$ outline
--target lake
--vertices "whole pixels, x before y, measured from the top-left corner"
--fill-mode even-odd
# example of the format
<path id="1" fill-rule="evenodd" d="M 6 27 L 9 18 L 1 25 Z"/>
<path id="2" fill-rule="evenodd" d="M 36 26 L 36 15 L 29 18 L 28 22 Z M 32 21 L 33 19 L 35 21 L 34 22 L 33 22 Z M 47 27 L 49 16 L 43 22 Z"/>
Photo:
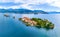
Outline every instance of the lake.
<path id="1" fill-rule="evenodd" d="M 0 13 L 0 37 L 60 37 L 60 14 L 22 14 L 8 13 Z M 54 29 L 50 30 L 48 30 L 41 28 L 39 29 L 35 27 L 30 26 L 26 26 L 23 22 L 18 20 L 18 18 L 25 17 L 23 16 L 31 18 L 34 17 L 43 19 L 47 19 L 53 23 L 54 23 L 55 27 L 54 25 Z M 4 14 L 8 14 L 10 16 L 8 17 L 4 16 Z M 16 16 L 15 17 L 15 18 L 12 17 Z"/>

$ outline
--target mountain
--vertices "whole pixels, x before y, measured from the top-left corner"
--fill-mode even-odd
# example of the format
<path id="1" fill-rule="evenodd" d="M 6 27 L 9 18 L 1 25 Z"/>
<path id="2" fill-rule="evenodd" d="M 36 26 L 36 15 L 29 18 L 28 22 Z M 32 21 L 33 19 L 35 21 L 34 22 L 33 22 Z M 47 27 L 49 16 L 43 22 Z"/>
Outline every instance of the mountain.
<path id="1" fill-rule="evenodd" d="M 60 12 L 52 11 L 54 12 L 48 12 L 48 14 L 60 14 Z"/>
<path id="2" fill-rule="evenodd" d="M 35 14 L 36 13 L 48 14 L 47 12 L 40 10 L 34 10 Z"/>
<path id="3" fill-rule="evenodd" d="M 41 10 L 35 10 L 23 9 L 0 9 L 0 12 L 5 13 L 22 13 L 33 14 L 31 13 L 38 14 L 39 13 L 44 14 L 48 14 L 48 13 Z"/>

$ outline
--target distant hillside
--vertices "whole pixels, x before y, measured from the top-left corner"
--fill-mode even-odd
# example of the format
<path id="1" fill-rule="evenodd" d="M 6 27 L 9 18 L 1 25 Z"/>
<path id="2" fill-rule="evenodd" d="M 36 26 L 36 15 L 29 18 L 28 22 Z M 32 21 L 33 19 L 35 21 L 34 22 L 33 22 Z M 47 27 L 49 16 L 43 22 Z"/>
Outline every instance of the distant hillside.
<path id="1" fill-rule="evenodd" d="M 34 10 L 22 9 L 0 9 L 0 12 L 5 13 L 25 13 L 29 14 L 27 13 L 31 14 L 29 13 L 33 14 L 31 13 L 38 14 L 39 13 L 44 14 L 48 14 L 48 13 L 41 10 Z"/>
<path id="2" fill-rule="evenodd" d="M 60 14 L 60 12 L 48 12 L 48 14 Z"/>

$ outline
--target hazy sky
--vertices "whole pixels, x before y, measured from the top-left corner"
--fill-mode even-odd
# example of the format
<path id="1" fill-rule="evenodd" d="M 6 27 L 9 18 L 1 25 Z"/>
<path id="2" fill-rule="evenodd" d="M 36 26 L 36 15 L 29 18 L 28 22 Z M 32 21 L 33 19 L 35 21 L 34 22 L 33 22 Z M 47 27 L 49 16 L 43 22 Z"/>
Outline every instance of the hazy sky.
<path id="1" fill-rule="evenodd" d="M 34 9 L 38 10 L 51 11 L 60 11 L 60 0 L 0 0 L 0 8 L 8 9 L 12 8 L 13 9 L 24 8 L 34 10 L 36 10 Z"/>

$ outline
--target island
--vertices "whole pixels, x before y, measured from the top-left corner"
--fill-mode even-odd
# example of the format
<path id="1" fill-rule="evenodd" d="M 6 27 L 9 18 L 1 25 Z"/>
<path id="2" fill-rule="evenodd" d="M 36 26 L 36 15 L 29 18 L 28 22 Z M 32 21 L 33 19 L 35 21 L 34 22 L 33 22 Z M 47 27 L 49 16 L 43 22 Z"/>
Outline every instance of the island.
<path id="1" fill-rule="evenodd" d="M 15 16 L 12 17 L 15 19 Z"/>
<path id="2" fill-rule="evenodd" d="M 48 20 L 46 19 L 37 18 L 33 18 L 23 17 L 24 18 L 20 18 L 18 19 L 22 21 L 28 26 L 34 26 L 38 28 L 42 28 L 49 29 L 53 29 L 54 28 L 54 24 Z"/>
<path id="3" fill-rule="evenodd" d="M 9 15 L 8 14 L 4 14 L 4 16 L 9 17 Z"/>

